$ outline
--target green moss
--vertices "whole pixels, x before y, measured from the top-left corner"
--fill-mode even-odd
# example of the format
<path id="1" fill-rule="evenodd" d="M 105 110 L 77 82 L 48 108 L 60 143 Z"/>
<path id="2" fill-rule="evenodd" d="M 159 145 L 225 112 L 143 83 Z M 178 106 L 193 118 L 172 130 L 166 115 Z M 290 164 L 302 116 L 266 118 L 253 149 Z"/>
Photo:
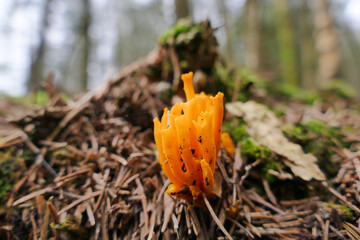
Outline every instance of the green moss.
<path id="1" fill-rule="evenodd" d="M 279 167 L 279 164 L 277 162 L 270 159 L 266 159 L 265 163 L 264 161 L 264 166 L 261 170 L 261 173 L 269 183 L 272 183 L 279 179 L 275 176 L 271 174 L 269 174 L 269 170 L 273 170 L 278 171 Z"/>
<path id="2" fill-rule="evenodd" d="M 181 20 L 177 22 L 174 26 L 165 31 L 163 35 L 160 38 L 160 44 L 164 44 L 168 42 L 170 38 L 174 38 L 175 39 L 179 37 L 181 37 L 181 39 L 179 39 L 175 42 L 183 41 L 187 42 L 186 41 L 194 38 L 194 34 L 195 36 L 200 30 L 201 32 L 201 28 L 198 27 L 198 25 L 193 24 L 190 19 L 181 19 Z"/>
<path id="3" fill-rule="evenodd" d="M 79 220 L 75 220 L 72 216 L 68 215 L 67 216 L 64 222 L 59 224 L 51 223 L 50 226 L 53 229 L 66 233 L 67 236 L 71 239 L 89 239 L 89 230 L 88 232 L 86 228 L 84 228 Z"/>
<path id="4" fill-rule="evenodd" d="M 231 135 L 231 136 L 235 143 L 236 143 L 249 138 L 249 134 L 247 133 L 246 128 L 247 125 L 245 121 L 241 118 L 234 118 L 228 122 L 224 123 L 223 128 L 225 132 L 229 132 Z"/>
<path id="5" fill-rule="evenodd" d="M 240 141 L 245 138 L 248 138 L 249 136 L 245 128 L 245 125 L 242 125 L 240 126 L 234 130 L 233 135 L 234 135 L 234 139 L 238 141 Z"/>
<path id="6" fill-rule="evenodd" d="M 353 214 L 350 209 L 349 207 L 348 209 L 348 207 L 344 205 L 338 204 L 331 202 L 327 203 L 326 202 L 325 206 L 335 210 L 343 216 L 345 216 L 346 219 L 351 219 L 353 218 Z"/>
<path id="7" fill-rule="evenodd" d="M 8 191 L 8 190 L 12 189 L 10 188 L 13 186 L 8 183 L 7 182 L 5 179 L 0 179 L 0 198 L 1 200 Z"/>
<path id="8" fill-rule="evenodd" d="M 258 144 L 251 138 L 247 132 L 246 127 L 246 123 L 243 119 L 239 118 L 240 119 L 236 119 L 236 123 L 232 122 L 232 123 L 225 125 L 224 129 L 226 129 L 230 133 L 232 137 L 235 142 L 240 142 L 241 146 L 241 152 L 244 157 L 249 157 L 253 159 L 266 159 L 271 156 L 271 152 L 269 148 L 262 146 Z M 237 124 L 236 128 L 232 125 Z"/>
<path id="9" fill-rule="evenodd" d="M 269 157 L 270 157 L 271 151 L 266 147 L 259 145 L 249 138 L 248 138 L 241 141 L 241 149 L 242 155 L 250 157 L 248 156 L 250 156 L 256 159 L 265 159 Z"/>
<path id="10" fill-rule="evenodd" d="M 275 154 L 273 154 L 269 148 L 262 146 L 258 144 L 249 138 L 248 138 L 241 140 L 241 151 L 242 157 L 246 157 L 248 159 L 253 159 L 253 160 L 257 159 L 261 160 L 262 163 L 260 173 L 270 183 L 275 181 L 278 179 L 275 177 L 267 172 L 271 169 L 277 171 L 279 170 L 279 165 L 276 157 Z"/>
<path id="11" fill-rule="evenodd" d="M 11 187 L 12 186 L 11 184 L 12 182 L 10 181 L 11 177 L 11 173 L 13 165 L 12 160 L 8 159 L 3 159 L 1 160 L 0 161 L 0 199 L 2 199 L 7 192 Z"/>
<path id="12" fill-rule="evenodd" d="M 287 137 L 295 141 L 296 142 L 300 141 L 305 142 L 313 140 L 318 141 L 320 137 L 325 143 L 333 145 L 334 138 L 341 141 L 342 137 L 340 130 L 327 124 L 327 123 L 317 120 L 312 119 L 308 121 L 299 123 L 300 124 L 295 125 L 288 123 L 284 125 L 282 129 Z M 346 144 L 344 141 L 343 143 L 345 146 Z"/>
<path id="13" fill-rule="evenodd" d="M 356 91 L 350 86 L 342 79 L 333 79 L 325 89 L 327 91 L 341 98 L 354 99 L 356 96 Z"/>
<path id="14" fill-rule="evenodd" d="M 46 104 L 49 100 L 49 96 L 47 92 L 45 91 L 37 91 L 36 93 L 35 91 L 34 98 L 34 103 L 37 105 L 43 106 L 46 105 Z"/>
<path id="15" fill-rule="evenodd" d="M 182 23 L 177 23 L 174 27 L 167 30 L 164 33 L 160 38 L 161 43 L 162 42 L 166 42 L 168 41 L 170 37 L 177 37 L 180 33 L 184 33 L 189 31 L 191 28 L 192 27 L 185 25 L 180 24 Z"/>
<path id="16" fill-rule="evenodd" d="M 316 120 L 310 120 L 306 122 L 303 125 L 311 131 L 312 131 L 324 137 L 329 138 L 340 138 L 341 136 L 339 129 L 337 129 L 328 125 L 324 122 L 323 122 Z"/>
<path id="17" fill-rule="evenodd" d="M 21 170 L 21 163 L 20 159 L 13 156 L 13 152 L 9 150 L 10 151 L 4 152 L 0 152 L 0 204 L 3 203 L 5 194 L 7 193 L 18 180 L 19 174 L 18 175 L 20 168 Z"/>
<path id="18" fill-rule="evenodd" d="M 309 120 L 309 121 L 298 123 L 300 124 L 295 125 L 288 123 L 283 126 L 282 129 L 286 137 L 290 139 L 291 141 L 301 145 L 306 153 L 310 153 L 316 156 L 319 161 L 319 165 L 321 169 L 325 172 L 328 177 L 333 177 L 337 172 L 337 168 L 336 163 L 330 160 L 333 153 L 332 146 L 337 146 L 337 143 L 339 143 L 344 147 L 349 147 L 349 143 L 344 141 L 339 129 L 335 128 L 324 122 L 317 120 Z"/>
<path id="19" fill-rule="evenodd" d="M 294 125 L 290 123 L 287 123 L 283 125 L 282 129 L 287 137 L 290 138 L 294 138 L 298 137 L 302 138 L 303 134 L 304 136 L 303 128 L 297 125 Z"/>
<path id="20" fill-rule="evenodd" d="M 273 153 L 266 147 L 259 145 L 252 141 L 248 139 L 249 140 L 244 140 L 242 143 L 242 157 L 249 159 L 257 159 L 261 161 L 262 163 L 263 164 L 259 165 L 260 168 L 258 172 L 270 183 L 274 182 L 278 180 L 276 176 L 269 174 L 269 170 L 279 171 L 281 168 L 281 164 L 279 164 L 278 157 Z"/>
<path id="21" fill-rule="evenodd" d="M 248 69 L 244 68 L 238 72 L 240 75 L 243 86 L 248 86 L 246 85 L 252 84 L 259 88 L 262 88 L 267 89 L 271 86 L 269 86 L 269 82 L 255 73 Z"/>
<path id="22" fill-rule="evenodd" d="M 237 83 L 235 81 L 240 80 L 239 92 L 237 96 L 236 100 L 244 102 L 249 100 L 253 98 L 253 93 L 252 89 L 254 88 L 267 89 L 269 86 L 269 82 L 264 79 L 255 73 L 245 68 L 240 68 L 242 69 L 232 70 L 227 70 L 227 73 L 223 74 L 226 78 L 227 83 L 230 89 L 234 90 Z M 231 92 L 232 96 L 233 92 Z"/>
<path id="23" fill-rule="evenodd" d="M 289 98 L 298 100 L 304 102 L 308 104 L 312 104 L 315 100 L 319 98 L 319 95 L 314 91 L 308 90 L 298 87 L 297 86 L 285 83 L 282 83 L 275 87 L 275 91 L 272 93 L 276 96 L 282 96 L 286 98 Z"/>
<path id="24" fill-rule="evenodd" d="M 268 170 L 272 169 L 278 172 L 279 168 L 279 162 L 276 155 L 272 153 L 270 149 L 264 146 L 257 144 L 254 139 L 251 138 L 247 132 L 246 127 L 246 123 L 242 118 L 238 118 L 232 120 L 224 125 L 225 131 L 230 132 L 231 136 L 235 143 L 239 142 L 241 147 L 241 152 L 242 158 L 246 158 L 248 161 L 252 162 L 259 159 L 263 163 L 259 166 L 260 168 L 259 173 L 265 177 L 267 181 L 272 182 L 276 181 L 276 177 L 268 173 Z"/>
<path id="25" fill-rule="evenodd" d="M 249 138 L 249 136 L 246 130 L 246 126 L 245 124 L 241 124 L 240 126 L 234 129 L 232 135 L 233 133 L 234 138 L 237 142 L 245 140 Z"/>
<path id="26" fill-rule="evenodd" d="M 281 118 L 286 116 L 287 106 L 284 105 L 286 104 L 281 104 L 278 106 L 269 106 L 269 107 L 275 114 L 278 118 Z"/>

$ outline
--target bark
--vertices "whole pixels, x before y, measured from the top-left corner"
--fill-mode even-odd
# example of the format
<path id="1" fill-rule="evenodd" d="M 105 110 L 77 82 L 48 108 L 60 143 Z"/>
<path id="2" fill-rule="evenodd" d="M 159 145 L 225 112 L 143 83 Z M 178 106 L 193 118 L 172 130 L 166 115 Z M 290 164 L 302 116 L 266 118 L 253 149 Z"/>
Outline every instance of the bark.
<path id="1" fill-rule="evenodd" d="M 259 5 L 259 0 L 247 0 L 245 7 L 245 13 L 244 17 L 245 23 L 244 22 L 245 30 L 245 66 L 250 69 L 256 72 L 260 70 L 260 65 L 261 43 L 261 31 Z"/>
<path id="2" fill-rule="evenodd" d="M 175 0 L 175 8 L 176 20 L 178 20 L 182 18 L 188 17 L 190 12 L 189 7 L 188 0 Z"/>
<path id="3" fill-rule="evenodd" d="M 295 47 L 294 35 L 293 28 L 291 24 L 290 11 L 289 4 L 288 0 L 276 0 L 275 4 L 277 23 L 278 40 L 279 44 L 280 56 L 280 62 L 282 74 L 282 79 L 284 83 L 295 85 L 299 85 L 299 70 L 297 62 L 297 55 Z"/>
<path id="4" fill-rule="evenodd" d="M 233 61 L 234 57 L 233 59 L 232 41 L 232 36 L 230 28 L 228 15 L 226 7 L 225 0 L 219 0 L 220 8 L 221 8 L 221 12 L 223 16 L 225 29 L 226 39 L 226 53 L 229 61 Z"/>
<path id="5" fill-rule="evenodd" d="M 315 41 L 316 49 L 319 55 L 318 61 L 317 80 L 317 87 L 320 89 L 324 88 L 339 72 L 340 60 L 341 56 L 339 48 L 339 42 L 337 34 L 335 32 L 335 27 L 332 18 L 330 14 L 328 2 L 325 0 L 312 1 L 314 7 L 314 11 L 315 19 L 314 17 L 315 35 Z"/>
<path id="6" fill-rule="evenodd" d="M 79 69 L 81 73 L 79 81 L 80 81 L 80 90 L 82 91 L 86 90 L 88 77 L 87 71 L 89 60 L 89 56 L 91 48 L 91 45 L 89 33 L 89 28 L 91 24 L 90 2 L 89 0 L 88 0 L 82 0 L 83 4 L 83 15 L 81 21 L 79 30 L 79 34 L 81 41 L 83 45 L 82 52 L 80 58 L 80 65 Z"/>
<path id="7" fill-rule="evenodd" d="M 308 0 L 301 0 L 300 6 L 299 17 L 300 21 L 299 22 L 300 37 L 301 71 L 301 83 L 303 87 L 307 89 L 311 89 L 315 87 L 315 62 L 316 58 L 314 55 L 314 50 L 315 52 L 312 35 L 313 36 L 312 20 L 310 14 L 310 10 L 308 6 Z"/>
<path id="8" fill-rule="evenodd" d="M 336 23 L 339 27 L 340 32 L 339 33 L 339 41 L 340 49 L 343 54 L 341 59 L 341 63 L 340 70 L 343 73 L 342 76 L 347 83 L 349 83 L 356 92 L 358 101 L 360 101 L 360 68 L 357 66 L 360 61 L 360 46 L 356 34 L 353 29 L 349 26 L 347 21 L 340 14 L 336 19 Z M 341 8 L 336 11 L 340 11 L 343 9 Z"/>
<path id="9" fill-rule="evenodd" d="M 88 70 L 89 59 L 91 48 L 91 40 L 89 34 L 89 28 L 91 24 L 91 17 L 90 0 L 81 0 L 81 4 L 79 16 L 74 28 L 74 34 L 76 35 L 76 39 L 75 43 L 72 47 L 71 56 L 69 60 L 65 71 L 64 84 L 63 83 L 64 89 L 62 90 L 69 94 L 74 94 L 85 91 L 87 89 L 88 81 Z"/>
<path id="10" fill-rule="evenodd" d="M 42 18 L 41 23 L 39 35 L 40 41 L 36 50 L 33 52 L 30 66 L 30 70 L 27 81 L 27 90 L 29 91 L 33 91 L 37 89 L 41 86 L 41 83 L 44 79 L 43 71 L 44 67 L 44 59 L 46 51 L 47 46 L 46 39 L 46 33 L 49 27 L 49 23 L 50 7 L 52 0 L 46 0 L 44 4 L 44 9 Z"/>

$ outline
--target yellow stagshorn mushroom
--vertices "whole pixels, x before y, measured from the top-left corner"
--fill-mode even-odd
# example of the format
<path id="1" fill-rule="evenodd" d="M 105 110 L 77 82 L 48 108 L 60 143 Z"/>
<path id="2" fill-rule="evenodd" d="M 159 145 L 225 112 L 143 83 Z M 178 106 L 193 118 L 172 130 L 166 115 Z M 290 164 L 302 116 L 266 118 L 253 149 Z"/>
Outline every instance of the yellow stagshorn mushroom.
<path id="1" fill-rule="evenodd" d="M 155 140 L 159 154 L 159 161 L 163 171 L 166 176 L 172 183 L 166 191 L 169 195 L 176 196 L 191 202 L 196 199 L 203 192 L 206 194 L 211 193 L 214 182 L 214 177 L 215 165 L 220 146 L 221 127 L 223 116 L 223 93 L 219 92 L 215 97 L 206 95 L 203 93 L 195 94 L 192 81 L 193 72 L 180 76 L 184 83 L 184 90 L 188 102 L 175 104 L 170 111 L 166 108 L 160 122 L 158 118 L 154 118 L 154 130 Z"/>
<path id="2" fill-rule="evenodd" d="M 231 154 L 234 154 L 235 152 L 235 147 L 233 142 L 229 133 L 226 132 L 221 134 L 221 141 L 222 145 L 225 149 L 225 150 Z"/>

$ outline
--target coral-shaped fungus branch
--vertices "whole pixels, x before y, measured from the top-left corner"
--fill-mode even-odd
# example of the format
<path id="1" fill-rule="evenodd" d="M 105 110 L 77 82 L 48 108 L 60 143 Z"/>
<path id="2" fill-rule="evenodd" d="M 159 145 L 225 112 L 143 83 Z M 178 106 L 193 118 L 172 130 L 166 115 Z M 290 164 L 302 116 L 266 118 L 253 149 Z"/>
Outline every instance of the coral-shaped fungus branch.
<path id="1" fill-rule="evenodd" d="M 220 142 L 221 128 L 223 116 L 223 93 L 219 92 L 215 97 L 205 95 L 205 93 L 195 94 L 192 81 L 193 72 L 180 76 L 184 83 L 184 90 L 188 102 L 175 104 L 169 112 L 166 107 L 160 122 L 158 118 L 154 118 L 154 131 L 155 139 L 159 154 L 159 161 L 163 171 L 166 176 L 172 183 L 168 188 L 166 192 L 170 195 L 185 199 L 191 203 L 198 198 L 201 193 L 210 194 L 214 183 L 214 177 L 215 165 L 220 146 Z"/>

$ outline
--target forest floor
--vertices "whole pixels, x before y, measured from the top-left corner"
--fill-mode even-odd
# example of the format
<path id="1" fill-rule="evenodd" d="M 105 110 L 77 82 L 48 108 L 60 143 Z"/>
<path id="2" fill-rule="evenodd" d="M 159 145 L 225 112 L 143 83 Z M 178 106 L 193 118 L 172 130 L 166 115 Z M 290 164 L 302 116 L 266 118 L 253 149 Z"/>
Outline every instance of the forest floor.
<path id="1" fill-rule="evenodd" d="M 117 76 L 95 91 L 89 91 L 77 99 L 65 100 L 49 79 L 41 94 L 47 96 L 43 106 L 31 109 L 10 99 L 1 98 L 0 139 L 0 239 L 225 239 L 224 231 L 234 239 L 360 239 L 359 217 L 360 213 L 360 107 L 351 95 L 351 91 L 342 85 L 334 85 L 323 91 L 315 93 L 284 85 L 276 85 L 245 70 L 231 68 L 218 55 L 212 30 L 207 22 L 197 25 L 177 26 L 164 35 L 159 45 L 149 56 L 122 69 Z M 153 119 L 162 115 L 163 108 L 184 99 L 179 73 L 194 70 L 194 87 L 207 93 L 225 92 L 223 132 L 229 132 L 237 149 L 233 155 L 222 147 L 216 165 L 217 197 L 209 199 L 210 207 L 191 207 L 186 201 L 171 197 L 164 192 L 170 183 L 164 175 L 158 162 L 153 130 Z"/>

